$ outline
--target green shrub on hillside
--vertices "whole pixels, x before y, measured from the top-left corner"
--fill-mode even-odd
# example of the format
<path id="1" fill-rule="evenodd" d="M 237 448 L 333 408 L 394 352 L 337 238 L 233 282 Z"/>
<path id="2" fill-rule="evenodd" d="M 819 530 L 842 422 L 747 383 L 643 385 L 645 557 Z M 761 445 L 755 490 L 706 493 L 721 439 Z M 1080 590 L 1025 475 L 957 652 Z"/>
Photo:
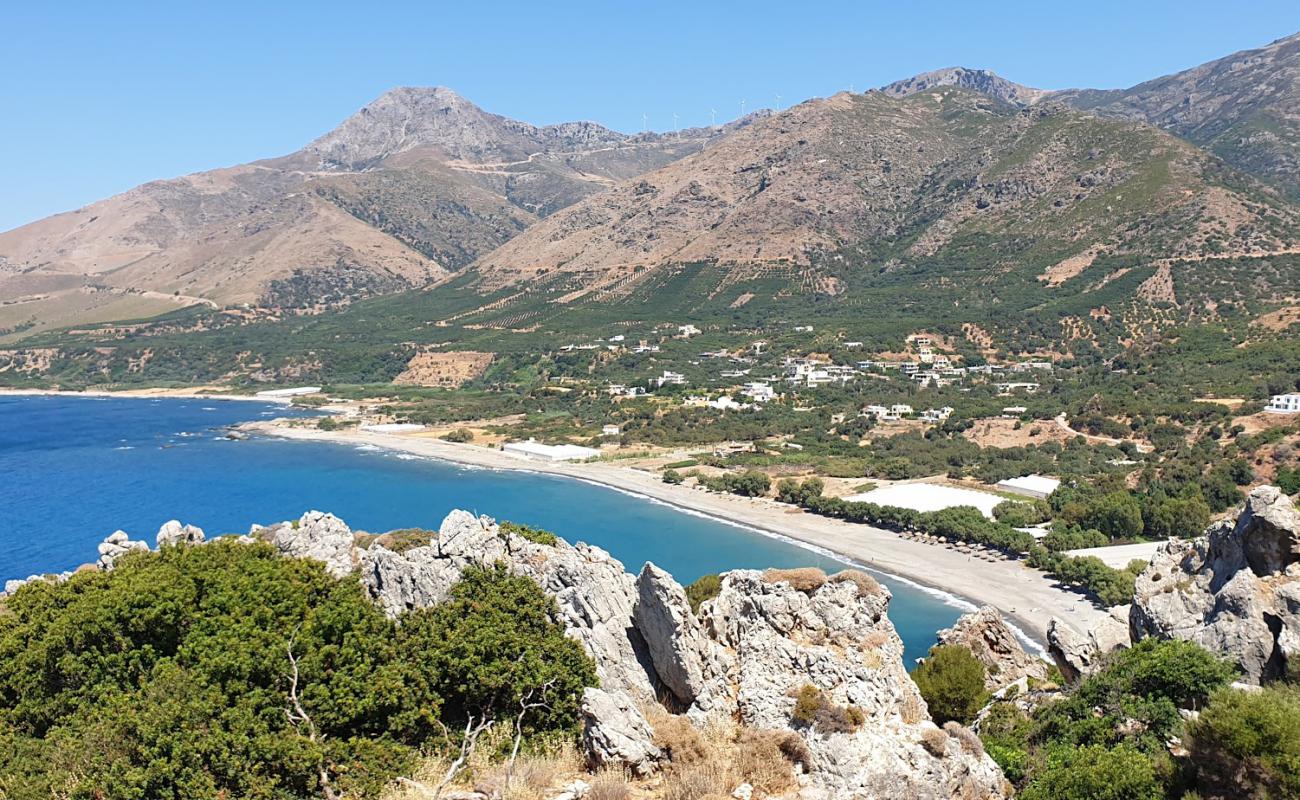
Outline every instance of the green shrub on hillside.
<path id="1" fill-rule="evenodd" d="M 105 798 L 230 797 L 281 799 L 323 796 L 322 777 L 342 796 L 374 797 L 388 781 L 412 768 L 422 750 L 447 747 L 443 724 L 454 730 L 469 713 L 513 720 L 522 697 L 547 693 L 548 706 L 525 720 L 530 736 L 575 731 L 577 693 L 595 682 L 594 665 L 552 621 L 553 603 L 533 582 L 495 570 L 469 570 L 444 606 L 406 614 L 399 626 L 368 600 L 354 577 L 335 581 L 317 562 L 279 557 L 270 546 L 217 542 L 198 547 L 177 547 L 121 559 L 115 571 L 78 574 L 63 584 L 32 583 L 4 601 L 0 609 L 0 795 L 15 800 L 56 796 Z"/>
<path id="2" fill-rule="evenodd" d="M 700 605 L 704 602 L 714 598 L 719 594 L 721 586 L 721 577 L 716 574 L 708 574 L 699 578 L 685 588 L 692 610 L 698 613 Z"/>
<path id="3" fill-rule="evenodd" d="M 1215 796 L 1251 798 L 1300 797 L 1300 686 L 1282 685 L 1249 692 L 1226 687 L 1213 694 L 1207 707 L 1189 727 L 1189 748 L 1199 783 Z"/>
<path id="4" fill-rule="evenodd" d="M 559 540 L 555 534 L 547 530 L 509 521 L 502 521 L 499 525 L 499 531 L 501 535 L 515 534 L 533 543 L 548 546 L 555 546 Z"/>

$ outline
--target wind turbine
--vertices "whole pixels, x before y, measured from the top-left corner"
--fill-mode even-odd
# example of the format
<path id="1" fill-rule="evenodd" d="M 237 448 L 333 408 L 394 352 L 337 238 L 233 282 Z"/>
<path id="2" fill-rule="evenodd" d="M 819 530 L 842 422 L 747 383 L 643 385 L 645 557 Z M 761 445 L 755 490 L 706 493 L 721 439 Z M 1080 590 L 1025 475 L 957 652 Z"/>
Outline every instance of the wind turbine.
<path id="1" fill-rule="evenodd" d="M 779 110 L 781 109 L 781 105 L 782 95 L 776 93 L 776 109 Z"/>
<path id="2" fill-rule="evenodd" d="M 643 132 L 648 132 L 648 115 L 643 112 Z"/>
<path id="3" fill-rule="evenodd" d="M 711 119 L 711 124 L 710 122 L 711 127 L 716 127 L 716 109 L 710 109 Z"/>
<path id="4" fill-rule="evenodd" d="M 672 116 L 673 116 L 674 133 L 677 138 L 680 138 L 679 130 L 678 125 L 678 116 L 677 112 L 673 112 Z"/>
<path id="5" fill-rule="evenodd" d="M 740 110 L 740 116 L 743 118 L 745 112 L 746 100 L 742 98 L 739 102 Z"/>

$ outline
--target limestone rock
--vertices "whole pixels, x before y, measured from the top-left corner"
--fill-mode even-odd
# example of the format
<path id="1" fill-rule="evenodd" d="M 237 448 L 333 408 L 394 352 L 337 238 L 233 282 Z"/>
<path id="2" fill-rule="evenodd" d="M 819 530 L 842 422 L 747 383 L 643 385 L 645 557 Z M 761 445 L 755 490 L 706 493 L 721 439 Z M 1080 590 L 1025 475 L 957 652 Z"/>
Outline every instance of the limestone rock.
<path id="1" fill-rule="evenodd" d="M 902 643 L 886 615 L 890 594 L 881 586 L 865 590 L 860 582 L 830 579 L 810 591 L 801 591 L 785 581 L 767 581 L 763 573 L 745 570 L 724 574 L 720 593 L 706 608 L 705 630 L 734 656 L 728 679 L 737 716 L 746 726 L 792 730 L 804 737 L 814 765 L 804 777 L 803 797 L 1005 797 L 1005 782 L 996 764 L 984 754 L 955 748 L 952 753 L 932 754 L 921 741 L 925 727 L 933 727 L 920 694 L 906 673 L 902 658 Z M 794 694 L 809 683 L 839 707 L 857 706 L 865 720 L 856 730 L 841 732 L 821 731 L 793 720 Z"/>
<path id="2" fill-rule="evenodd" d="M 1048 665 L 1041 659 L 1028 654 L 994 607 L 987 606 L 964 615 L 950 628 L 940 631 L 937 636 L 939 645 L 958 645 L 967 647 L 986 668 L 986 688 L 992 692 L 1027 677 L 1046 679 Z"/>
<path id="3" fill-rule="evenodd" d="M 663 754 L 653 742 L 654 731 L 629 695 L 619 692 L 610 692 L 595 688 L 586 688 L 582 699 L 581 710 L 583 725 L 582 738 L 585 750 L 594 767 L 609 766 L 628 769 L 638 776 L 645 776 L 654 772 Z"/>
<path id="4" fill-rule="evenodd" d="M 708 694 L 722 672 L 716 645 L 707 638 L 702 626 L 691 609 L 685 590 L 669 574 L 652 563 L 646 563 L 637 580 L 637 601 L 634 609 L 633 624 L 645 642 L 651 661 L 659 679 L 683 705 L 689 706 Z"/>
<path id="5" fill-rule="evenodd" d="M 156 541 L 158 548 L 170 545 L 187 544 L 199 544 L 205 542 L 205 536 L 203 530 L 197 527 L 189 525 L 182 525 L 178 520 L 170 520 L 160 528 L 156 537 Z"/>
<path id="6" fill-rule="evenodd" d="M 343 521 L 333 515 L 316 511 L 310 511 L 302 516 L 296 523 L 282 523 L 262 531 L 279 551 L 287 556 L 312 559 L 323 562 L 328 573 L 335 577 L 342 577 L 352 572 L 356 565 L 357 559 L 353 532 Z"/>
<path id="7" fill-rule="evenodd" d="M 1286 675 L 1289 659 L 1300 650 L 1300 516 L 1290 499 L 1275 487 L 1261 487 L 1253 491 L 1237 521 L 1213 524 L 1203 536 L 1191 541 L 1171 539 L 1155 555 L 1147 568 L 1137 579 L 1134 600 L 1128 622 L 1134 639 L 1149 636 L 1190 640 L 1235 661 L 1249 683 Z"/>
<path id="8" fill-rule="evenodd" d="M 96 564 L 103 570 L 112 570 L 117 559 L 130 552 L 137 551 L 148 551 L 149 547 L 145 541 L 131 540 L 124 531 L 118 530 L 106 538 L 98 547 L 99 557 Z"/>

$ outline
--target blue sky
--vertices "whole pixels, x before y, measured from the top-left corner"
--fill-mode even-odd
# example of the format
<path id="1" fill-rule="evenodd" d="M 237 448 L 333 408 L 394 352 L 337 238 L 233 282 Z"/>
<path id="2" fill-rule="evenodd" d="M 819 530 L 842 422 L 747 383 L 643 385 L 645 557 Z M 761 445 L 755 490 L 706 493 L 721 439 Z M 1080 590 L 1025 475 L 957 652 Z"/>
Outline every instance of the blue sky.
<path id="1" fill-rule="evenodd" d="M 122 191 L 141 182 L 291 152 L 387 89 L 399 85 L 447 85 L 488 110 L 539 124 L 589 118 L 623 131 L 638 131 L 645 112 L 653 129 L 671 129 L 674 111 L 684 125 L 707 124 L 713 107 L 720 121 L 737 116 L 742 97 L 750 110 L 850 88 L 865 89 L 922 71 L 952 65 L 988 68 L 1019 82 L 1043 88 L 1126 86 L 1300 31 L 1300 3 L 1259 1 L 996 2 L 699 2 L 411 3 L 258 2 L 11 2 L 0 7 L 0 28 L 6 32 L 0 71 L 0 231 Z"/>

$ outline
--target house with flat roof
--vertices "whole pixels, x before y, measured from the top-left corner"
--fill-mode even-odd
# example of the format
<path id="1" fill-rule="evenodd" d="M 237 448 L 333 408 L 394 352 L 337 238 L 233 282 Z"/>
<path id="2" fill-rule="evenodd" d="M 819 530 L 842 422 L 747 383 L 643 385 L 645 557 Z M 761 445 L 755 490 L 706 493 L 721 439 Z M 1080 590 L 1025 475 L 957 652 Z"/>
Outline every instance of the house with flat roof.
<path id="1" fill-rule="evenodd" d="M 1290 393 L 1284 394 L 1274 395 L 1264 410 L 1270 413 L 1276 413 L 1287 414 L 1300 413 L 1300 393 Z"/>

